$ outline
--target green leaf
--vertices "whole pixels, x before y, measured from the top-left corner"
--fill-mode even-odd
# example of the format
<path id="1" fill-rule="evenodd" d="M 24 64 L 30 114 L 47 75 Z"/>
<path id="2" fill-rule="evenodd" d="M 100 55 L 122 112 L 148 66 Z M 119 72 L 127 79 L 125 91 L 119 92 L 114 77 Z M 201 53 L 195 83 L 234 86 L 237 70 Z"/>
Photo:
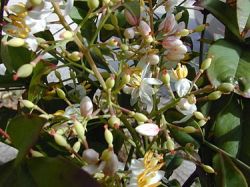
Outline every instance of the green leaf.
<path id="1" fill-rule="evenodd" d="M 250 0 L 239 0 L 235 1 L 237 2 L 237 18 L 238 24 L 240 31 L 241 32 L 242 32 L 244 28 L 248 25 L 248 20 L 250 17 Z"/>
<path id="2" fill-rule="evenodd" d="M 30 160 L 27 161 L 27 162 L 31 175 L 36 183 L 38 187 L 70 187 L 68 186 L 77 187 L 100 187 L 100 185 L 89 175 L 80 168 L 68 160 L 62 157 L 57 157 L 55 158 L 34 158 Z M 50 180 L 45 180 L 45 179 L 49 179 Z"/>
<path id="3" fill-rule="evenodd" d="M 237 22 L 237 18 L 236 11 L 231 7 L 227 4 L 221 1 L 215 0 L 198 0 L 195 4 L 195 5 L 200 6 L 208 10 L 212 14 L 228 28 L 239 40 L 241 38 L 238 25 Z"/>
<path id="4" fill-rule="evenodd" d="M 45 123 L 45 119 L 37 117 L 38 116 L 17 116 L 11 120 L 7 128 L 7 132 L 10 136 L 10 138 L 15 148 L 17 148 L 19 152 L 18 153 L 15 164 L 18 164 L 26 155 L 29 151 L 29 150 L 35 143 L 38 139 L 40 132 L 41 129 Z"/>
<path id="5" fill-rule="evenodd" d="M 242 114 L 241 106 L 237 102 L 236 98 L 232 98 L 228 103 L 224 105 L 224 108 L 220 111 L 216 117 L 214 125 L 214 131 L 215 141 L 216 145 L 225 151 L 232 155 L 236 157 L 237 153 L 238 153 L 242 130 L 241 120 Z"/>
<path id="6" fill-rule="evenodd" d="M 173 171 L 177 168 L 182 164 L 183 160 L 180 155 L 174 154 L 176 155 L 167 155 L 166 158 L 165 164 L 166 162 L 165 176 L 168 178 L 172 175 Z"/>
<path id="7" fill-rule="evenodd" d="M 50 72 L 53 66 L 51 66 L 53 65 L 46 62 L 42 61 L 36 65 L 36 66 L 33 71 L 33 75 L 29 86 L 28 95 L 28 100 L 32 101 L 32 102 L 36 100 L 37 101 L 42 97 L 43 93 L 45 90 L 45 88 L 42 81 L 42 78 Z"/>
<path id="8" fill-rule="evenodd" d="M 180 144 L 181 146 L 185 146 L 187 143 L 191 143 L 192 144 L 197 148 L 199 147 L 199 143 L 190 135 L 180 130 L 179 130 L 172 128 L 170 130 L 171 134 L 176 142 Z"/>
<path id="9" fill-rule="evenodd" d="M 21 65 L 29 63 L 33 60 L 32 59 L 33 52 L 28 50 L 27 48 L 21 47 L 13 47 L 6 45 L 3 44 L 3 42 L 1 42 L 1 57 L 4 64 L 7 69 L 8 72 L 11 73 L 19 68 Z"/>
<path id="10" fill-rule="evenodd" d="M 237 186 L 242 187 L 247 187 L 248 185 L 244 176 L 242 173 L 235 165 L 230 159 L 220 154 L 217 154 L 213 159 L 213 166 L 215 170 L 217 173 L 217 175 L 215 175 L 216 185 L 216 186 L 227 187 L 233 187 Z"/>
<path id="11" fill-rule="evenodd" d="M 242 46 L 222 39 L 217 41 L 210 47 L 209 52 L 210 55 L 214 56 L 210 67 L 207 71 L 207 75 L 213 86 L 218 87 L 221 83 L 225 82 L 229 82 L 235 85 L 235 92 L 245 97 L 250 98 L 250 51 L 246 46 Z"/>

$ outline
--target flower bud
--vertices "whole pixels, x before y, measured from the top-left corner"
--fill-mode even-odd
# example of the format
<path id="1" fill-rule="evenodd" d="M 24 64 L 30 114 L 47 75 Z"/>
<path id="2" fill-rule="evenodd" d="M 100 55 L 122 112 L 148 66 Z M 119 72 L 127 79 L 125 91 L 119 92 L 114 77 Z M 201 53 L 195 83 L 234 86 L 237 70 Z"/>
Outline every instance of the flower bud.
<path id="1" fill-rule="evenodd" d="M 63 40 L 68 40 L 73 38 L 74 34 L 73 32 L 67 30 L 65 31 L 60 34 L 60 38 L 65 39 Z"/>
<path id="2" fill-rule="evenodd" d="M 13 38 L 6 42 L 7 45 L 13 47 L 20 47 L 24 45 L 25 43 L 24 39 L 20 38 Z"/>
<path id="3" fill-rule="evenodd" d="M 33 150 L 32 148 L 30 151 L 30 152 L 33 158 L 34 157 L 45 157 L 41 152 Z"/>
<path id="4" fill-rule="evenodd" d="M 84 149 L 82 156 L 83 160 L 87 162 L 89 164 L 96 164 L 99 160 L 99 153 L 97 152 L 93 149 L 86 149 L 85 151 Z"/>
<path id="5" fill-rule="evenodd" d="M 109 159 L 107 160 L 103 169 L 103 171 L 104 175 L 109 176 L 113 176 L 118 169 L 119 162 L 117 156 L 113 151 L 109 151 L 110 153 Z"/>
<path id="6" fill-rule="evenodd" d="M 158 135 L 159 131 L 160 131 L 159 127 L 155 124 L 151 123 L 144 123 L 146 124 L 142 124 L 138 126 L 135 128 L 136 132 L 137 132 L 142 135 L 144 136 L 153 137 L 157 135 Z"/>
<path id="7" fill-rule="evenodd" d="M 91 116 L 91 115 L 93 111 L 93 104 L 91 100 L 88 96 L 86 96 L 81 100 L 80 107 L 80 111 L 82 116 L 87 117 Z"/>
<path id="8" fill-rule="evenodd" d="M 104 136 L 107 143 L 108 143 L 109 147 L 113 147 L 113 136 L 111 132 L 108 128 L 109 127 L 105 126 Z"/>
<path id="9" fill-rule="evenodd" d="M 163 82 L 163 83 L 167 85 L 170 84 L 170 76 L 166 69 L 164 69 L 162 73 L 161 79 Z"/>
<path id="10" fill-rule="evenodd" d="M 111 24 L 104 24 L 103 28 L 106 30 L 110 31 L 115 29 L 115 27 Z"/>
<path id="11" fill-rule="evenodd" d="M 134 28 L 127 28 L 126 30 L 125 28 L 124 34 L 125 38 L 129 39 L 133 39 L 135 37 L 135 33 Z"/>
<path id="12" fill-rule="evenodd" d="M 207 123 L 207 121 L 203 119 L 199 121 L 198 124 L 201 128 L 202 127 Z"/>
<path id="13" fill-rule="evenodd" d="M 154 54 L 150 54 L 148 55 L 147 56 L 147 60 L 150 64 L 151 65 L 155 65 L 159 63 L 160 59 L 160 57 L 158 55 Z"/>
<path id="14" fill-rule="evenodd" d="M 115 128 L 113 127 L 118 128 L 119 127 L 121 122 L 119 118 L 118 118 L 114 115 L 113 114 L 109 120 L 108 121 L 108 125 L 109 123 L 110 127 Z"/>
<path id="15" fill-rule="evenodd" d="M 222 94 L 222 92 L 220 91 L 215 91 L 211 93 L 207 96 L 208 100 L 216 100 L 220 98 Z"/>
<path id="16" fill-rule="evenodd" d="M 200 112 L 199 111 L 195 111 L 193 114 L 197 119 L 201 120 L 205 119 L 204 115 Z"/>
<path id="17" fill-rule="evenodd" d="M 229 93 L 233 91 L 234 89 L 234 85 L 230 83 L 222 83 L 218 88 L 218 90 L 224 93 Z"/>
<path id="18" fill-rule="evenodd" d="M 44 0 L 30 0 L 31 4 L 35 6 L 36 6 L 40 5 L 43 1 Z"/>
<path id="19" fill-rule="evenodd" d="M 181 12 L 178 12 L 175 16 L 176 21 L 180 20 L 182 17 L 184 11 L 179 11 Z"/>
<path id="20" fill-rule="evenodd" d="M 108 89 L 112 89 L 114 87 L 115 83 L 115 81 L 114 76 L 110 76 L 106 81 L 106 86 Z"/>
<path id="21" fill-rule="evenodd" d="M 118 41 L 115 39 L 110 39 L 107 44 L 112 47 L 117 47 L 118 45 Z"/>
<path id="22" fill-rule="evenodd" d="M 203 25 L 198 25 L 194 30 L 194 32 L 201 32 L 205 29 L 207 25 L 205 24 L 201 24 Z"/>
<path id="23" fill-rule="evenodd" d="M 214 169 L 211 167 L 212 166 L 202 164 L 201 166 L 205 172 L 210 173 L 215 173 Z"/>
<path id="24" fill-rule="evenodd" d="M 171 36 L 169 37 L 165 37 L 163 41 L 162 42 L 162 46 L 167 49 L 170 49 L 176 46 L 183 45 L 183 43 L 180 39 L 175 36 Z"/>
<path id="25" fill-rule="evenodd" d="M 183 29 L 177 33 L 177 36 L 182 37 L 188 36 L 190 33 L 191 32 L 187 29 Z"/>
<path id="26" fill-rule="evenodd" d="M 61 75 L 59 71 L 55 70 L 54 73 L 55 71 L 55 75 L 57 79 L 61 80 Z"/>
<path id="27" fill-rule="evenodd" d="M 153 41 L 154 43 L 154 39 L 151 35 L 147 35 L 146 37 L 145 35 L 145 42 L 148 44 L 152 43 Z"/>
<path id="28" fill-rule="evenodd" d="M 72 148 L 76 153 L 78 153 L 81 147 L 81 143 L 82 142 L 78 141 L 75 143 L 74 144 Z"/>
<path id="29" fill-rule="evenodd" d="M 128 51 L 129 49 L 128 45 L 124 44 L 121 44 L 120 47 L 123 51 Z"/>
<path id="30" fill-rule="evenodd" d="M 66 94 L 65 93 L 62 89 L 58 88 L 56 88 L 56 91 L 59 98 L 64 99 L 66 98 Z"/>
<path id="31" fill-rule="evenodd" d="M 100 0 L 87 0 L 87 2 L 89 9 L 94 10 L 99 7 L 100 2 L 98 1 Z"/>
<path id="32" fill-rule="evenodd" d="M 167 148 L 170 152 L 174 151 L 175 148 L 174 141 L 170 138 L 169 137 L 166 143 Z"/>
<path id="33" fill-rule="evenodd" d="M 150 35 L 151 31 L 151 29 L 149 25 L 144 21 L 140 21 L 138 28 L 139 31 L 141 35 L 145 37 L 146 36 Z"/>
<path id="34" fill-rule="evenodd" d="M 57 144 L 61 146 L 67 148 L 65 149 L 70 149 L 71 148 L 67 141 L 65 137 L 59 134 L 56 133 L 52 136 L 54 136 L 54 139 Z"/>
<path id="35" fill-rule="evenodd" d="M 79 121 L 75 120 L 74 123 L 74 128 L 77 134 L 78 138 L 82 140 L 83 141 L 87 140 L 86 139 L 85 133 L 85 129 L 81 123 Z"/>
<path id="36" fill-rule="evenodd" d="M 25 64 L 20 67 L 18 69 L 16 73 L 13 77 L 14 80 L 17 80 L 19 78 L 25 78 L 31 75 L 33 71 L 34 66 L 30 64 Z"/>
<path id="37" fill-rule="evenodd" d="M 136 114 L 135 112 L 133 116 L 134 118 L 137 122 L 144 122 L 148 121 L 147 115 L 146 117 L 144 114 L 136 112 Z"/>
<path id="38" fill-rule="evenodd" d="M 133 26 L 138 25 L 139 21 L 139 19 L 135 16 L 137 15 L 135 15 L 131 12 L 129 10 L 125 9 L 124 11 L 124 15 L 126 20 L 129 24 Z"/>
<path id="39" fill-rule="evenodd" d="M 101 160 L 106 161 L 110 158 L 110 152 L 112 152 L 108 149 L 106 149 L 102 152 L 101 159 Z"/>
<path id="40" fill-rule="evenodd" d="M 212 57 L 211 59 L 210 57 L 206 59 L 202 62 L 201 66 L 201 70 L 205 71 L 206 70 L 210 67 L 212 61 Z"/>
<path id="41" fill-rule="evenodd" d="M 35 107 L 35 103 L 34 105 L 31 101 L 27 100 L 22 100 L 20 101 L 23 106 L 27 108 L 31 109 Z"/>
<path id="42" fill-rule="evenodd" d="M 125 73 L 122 77 L 122 84 L 126 84 L 130 82 L 131 78 L 130 74 Z"/>
<path id="43" fill-rule="evenodd" d="M 161 22 L 158 28 L 158 30 L 163 32 L 165 33 L 169 33 L 169 32 L 171 33 L 176 25 L 177 25 L 175 18 L 176 17 L 172 14 L 167 14 L 166 18 Z"/>
<path id="44" fill-rule="evenodd" d="M 197 129 L 191 126 L 187 126 L 182 129 L 182 130 L 187 133 L 193 133 L 197 131 Z"/>
<path id="45" fill-rule="evenodd" d="M 80 60 L 82 56 L 80 52 L 76 51 L 75 51 L 71 53 L 70 53 L 67 55 L 69 59 L 76 62 Z"/>
<path id="46" fill-rule="evenodd" d="M 111 22 L 114 26 L 118 26 L 118 20 L 116 15 L 112 14 L 111 13 L 110 19 L 111 17 Z M 111 0 L 109 0 L 109 1 L 110 1 Z"/>
<path id="47" fill-rule="evenodd" d="M 109 5 L 110 1 L 111 0 L 102 0 L 103 4 L 105 5 Z"/>

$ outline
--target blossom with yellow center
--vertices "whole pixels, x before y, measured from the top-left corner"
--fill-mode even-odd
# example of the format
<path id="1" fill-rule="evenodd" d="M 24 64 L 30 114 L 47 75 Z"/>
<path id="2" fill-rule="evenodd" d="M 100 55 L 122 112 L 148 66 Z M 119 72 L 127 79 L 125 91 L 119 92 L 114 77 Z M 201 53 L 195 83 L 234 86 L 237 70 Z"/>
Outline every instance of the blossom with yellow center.
<path id="1" fill-rule="evenodd" d="M 177 77 L 175 78 L 179 80 L 187 77 L 188 73 L 188 70 L 186 66 L 184 65 L 180 65 L 182 64 L 178 63 L 177 67 L 174 71 L 173 69 L 174 76 Z"/>
<path id="2" fill-rule="evenodd" d="M 160 185 L 161 184 L 161 180 L 164 176 L 165 172 L 159 169 L 164 165 L 164 163 L 161 155 L 154 154 L 151 150 L 145 154 L 144 158 L 136 159 L 132 159 L 130 169 L 132 173 L 130 180 L 129 187 L 156 187 Z"/>
<path id="3" fill-rule="evenodd" d="M 175 89 L 176 92 L 179 97 L 181 97 L 185 96 L 188 92 L 191 86 L 191 81 L 186 78 L 188 74 L 188 70 L 186 66 L 184 65 L 180 65 L 182 64 L 178 63 L 177 68 L 174 70 L 172 70 L 174 75 L 174 76 L 177 80 L 174 85 Z"/>
<path id="4" fill-rule="evenodd" d="M 161 85 L 162 83 L 161 81 L 155 78 L 151 78 L 151 73 L 149 70 L 149 65 L 146 65 L 143 70 L 139 72 L 135 72 L 135 73 L 131 75 L 131 79 L 129 83 L 124 87 L 123 91 L 128 94 L 131 94 L 131 98 L 130 103 L 132 106 L 140 99 L 140 100 L 146 107 L 148 112 L 152 112 L 151 111 L 153 107 L 153 94 L 155 94 L 155 91 L 153 87 L 154 85 L 157 86 Z"/>

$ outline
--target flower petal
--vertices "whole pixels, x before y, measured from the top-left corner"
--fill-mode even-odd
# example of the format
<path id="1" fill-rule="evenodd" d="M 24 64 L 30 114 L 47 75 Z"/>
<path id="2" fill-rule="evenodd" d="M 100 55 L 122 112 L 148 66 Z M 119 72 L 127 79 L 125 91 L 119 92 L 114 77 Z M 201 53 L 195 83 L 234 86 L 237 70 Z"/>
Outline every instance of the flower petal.
<path id="1" fill-rule="evenodd" d="M 155 136 L 159 133 L 160 129 L 159 128 L 156 124 L 150 123 L 147 123 L 140 125 L 135 128 L 136 131 L 140 134 L 144 136 L 148 136 L 150 137 Z"/>
<path id="2" fill-rule="evenodd" d="M 164 171 L 160 170 L 153 173 L 156 175 L 148 180 L 150 181 L 146 184 L 148 185 L 151 185 L 157 183 L 158 182 L 164 177 L 165 173 Z"/>
<path id="3" fill-rule="evenodd" d="M 188 92 L 190 88 L 191 84 L 191 83 L 188 79 L 184 78 L 182 79 L 181 79 L 176 82 L 175 83 L 175 89 L 179 97 L 181 97 L 185 96 Z"/>
<path id="4" fill-rule="evenodd" d="M 163 82 L 158 79 L 154 78 L 144 78 L 143 81 L 144 82 L 151 85 L 161 85 L 162 83 Z"/>

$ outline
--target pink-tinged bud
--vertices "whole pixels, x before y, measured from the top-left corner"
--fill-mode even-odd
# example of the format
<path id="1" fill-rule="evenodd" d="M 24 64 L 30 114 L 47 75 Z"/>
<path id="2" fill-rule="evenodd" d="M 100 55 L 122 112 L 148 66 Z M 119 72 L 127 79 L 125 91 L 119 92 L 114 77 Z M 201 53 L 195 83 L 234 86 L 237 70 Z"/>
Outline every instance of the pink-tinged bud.
<path id="1" fill-rule="evenodd" d="M 109 151 L 109 159 L 107 160 L 106 161 L 105 165 L 103 169 L 103 173 L 107 176 L 113 176 L 118 169 L 118 166 L 119 162 L 117 156 L 113 151 Z"/>
<path id="2" fill-rule="evenodd" d="M 164 58 L 169 61 L 178 61 L 182 60 L 185 56 L 184 54 L 180 54 L 172 52 L 173 51 L 168 51 L 167 53 L 163 53 L 165 54 Z"/>
<path id="3" fill-rule="evenodd" d="M 138 29 L 141 35 L 145 37 L 146 36 L 150 35 L 151 31 L 151 29 L 149 25 L 144 21 L 140 21 L 140 23 L 138 27 Z"/>
<path id="4" fill-rule="evenodd" d="M 84 149 L 82 156 L 83 160 L 87 162 L 89 164 L 96 164 L 99 160 L 99 153 L 97 152 L 93 149 L 86 149 L 85 151 Z"/>
<path id="5" fill-rule="evenodd" d="M 80 107 L 80 111 L 82 116 L 87 117 L 91 116 L 91 115 L 93 111 L 93 104 L 91 100 L 88 96 L 86 96 L 81 100 Z"/>
<path id="6" fill-rule="evenodd" d="M 34 66 L 31 64 L 25 64 L 20 67 L 19 68 L 17 71 L 17 72 L 13 77 L 14 80 L 17 80 L 19 78 L 25 78 L 31 75 L 33 71 Z"/>
<path id="7" fill-rule="evenodd" d="M 174 14 L 167 14 L 166 18 L 164 19 L 159 26 L 158 30 L 163 32 L 166 33 L 171 34 L 175 32 L 177 27 L 177 22 L 176 22 Z"/>
<path id="8" fill-rule="evenodd" d="M 119 127 L 121 123 L 120 119 L 118 118 L 114 115 L 112 116 L 111 117 L 108 121 L 108 124 L 111 126 L 109 127 L 115 128 L 119 128 Z"/>
<path id="9" fill-rule="evenodd" d="M 163 42 L 162 40 L 162 46 L 167 49 L 170 49 L 176 47 L 174 46 L 179 46 L 183 44 L 183 43 L 179 38 L 174 36 L 171 36 L 169 37 L 164 38 Z"/>
<path id="10" fill-rule="evenodd" d="M 140 134 L 144 136 L 148 136 L 151 137 L 155 136 L 159 133 L 160 129 L 159 128 L 156 124 L 150 123 L 147 123 L 140 125 L 135 128 L 136 131 Z"/>
<path id="11" fill-rule="evenodd" d="M 170 83 L 170 76 L 166 69 L 164 69 L 162 73 L 162 75 L 161 80 L 162 80 L 164 84 L 169 85 Z"/>
<path id="12" fill-rule="evenodd" d="M 173 48 L 171 48 L 171 51 L 175 53 L 184 54 L 187 52 L 187 47 L 186 46 L 182 44 L 183 45 L 176 46 Z"/>
<path id="13" fill-rule="evenodd" d="M 129 39 L 133 39 L 135 37 L 135 33 L 134 28 L 127 28 L 126 30 L 125 28 L 124 34 L 125 38 Z"/>
<path id="14" fill-rule="evenodd" d="M 126 20 L 130 25 L 135 26 L 139 24 L 139 18 L 135 17 L 137 16 L 135 15 L 130 11 L 126 9 L 125 8 L 124 15 Z"/>

